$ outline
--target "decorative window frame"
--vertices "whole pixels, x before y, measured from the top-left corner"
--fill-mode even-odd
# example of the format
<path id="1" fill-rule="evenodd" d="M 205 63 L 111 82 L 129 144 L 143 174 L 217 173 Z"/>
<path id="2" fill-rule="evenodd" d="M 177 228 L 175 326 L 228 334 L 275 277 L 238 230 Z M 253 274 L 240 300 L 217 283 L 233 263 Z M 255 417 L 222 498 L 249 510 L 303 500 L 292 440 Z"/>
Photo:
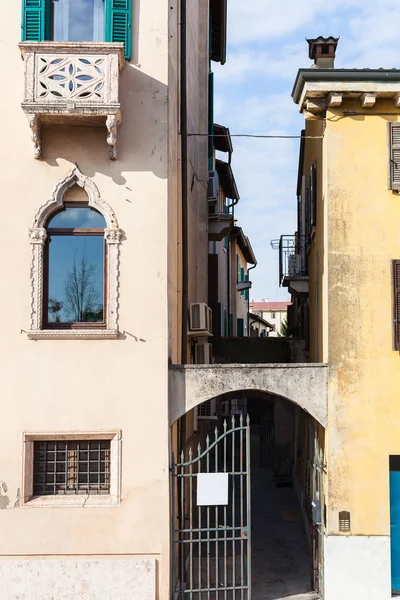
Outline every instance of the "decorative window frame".
<path id="1" fill-rule="evenodd" d="M 50 339 L 116 339 L 118 335 L 118 305 L 119 283 L 119 247 L 124 233 L 119 228 L 115 214 L 111 208 L 100 196 L 98 188 L 91 179 L 83 175 L 77 165 L 57 183 L 53 189 L 51 198 L 39 209 L 34 218 L 33 225 L 29 231 L 31 250 L 31 265 L 30 276 L 31 290 L 29 339 L 35 340 Z M 106 282 L 106 326 L 102 329 L 88 328 L 76 329 L 43 329 L 43 310 L 44 292 L 43 280 L 44 246 L 47 238 L 46 223 L 51 214 L 63 206 L 65 191 L 76 185 L 80 186 L 88 194 L 88 205 L 102 214 L 105 219 L 107 226 L 104 231 L 104 237 L 107 245 Z"/>
<path id="2" fill-rule="evenodd" d="M 26 431 L 22 433 L 22 464 L 21 507 L 43 508 L 48 507 L 103 507 L 107 506 L 114 507 L 120 505 L 121 473 L 121 445 L 122 435 L 121 430 L 94 431 L 68 431 L 56 432 Z M 110 494 L 56 495 L 33 496 L 33 475 L 34 441 L 58 441 L 60 440 L 110 440 Z"/>

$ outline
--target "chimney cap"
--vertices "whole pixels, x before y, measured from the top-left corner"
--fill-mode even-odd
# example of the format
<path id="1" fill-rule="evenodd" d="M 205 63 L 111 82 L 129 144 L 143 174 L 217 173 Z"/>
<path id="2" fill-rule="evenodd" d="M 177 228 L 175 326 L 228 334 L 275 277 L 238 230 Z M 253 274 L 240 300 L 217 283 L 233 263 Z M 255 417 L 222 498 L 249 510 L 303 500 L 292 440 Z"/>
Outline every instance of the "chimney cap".
<path id="1" fill-rule="evenodd" d="M 340 38 L 338 37 L 329 36 L 327 37 L 319 36 L 315 38 L 306 39 L 309 45 L 309 59 L 315 59 L 321 56 L 325 56 L 327 58 L 335 58 L 335 54 L 337 45 Z"/>

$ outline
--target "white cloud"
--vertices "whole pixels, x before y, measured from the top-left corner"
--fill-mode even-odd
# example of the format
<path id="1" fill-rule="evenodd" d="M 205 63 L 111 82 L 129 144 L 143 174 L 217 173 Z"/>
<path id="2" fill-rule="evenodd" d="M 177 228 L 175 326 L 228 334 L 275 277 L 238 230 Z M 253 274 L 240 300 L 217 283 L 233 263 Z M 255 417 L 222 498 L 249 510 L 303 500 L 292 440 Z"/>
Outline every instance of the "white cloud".
<path id="1" fill-rule="evenodd" d="M 305 37 L 321 35 L 341 36 L 335 66 L 353 68 L 400 67 L 398 48 L 398 32 L 400 28 L 400 13 L 397 0 L 384 0 L 366 3 L 362 0 L 338 0 L 329 4 L 314 0 L 304 3 L 292 0 L 279 4 L 270 0 L 253 0 L 251 4 L 238 0 L 228 0 L 228 46 L 227 64 L 223 67 L 212 65 L 216 75 L 216 93 L 215 112 L 217 121 L 230 128 L 231 133 L 284 134 L 288 135 L 299 134 L 304 122 L 291 98 L 292 85 L 298 68 L 311 66 Z M 252 298 L 268 297 L 272 300 L 287 298 L 287 289 L 279 289 L 278 274 L 278 252 L 271 249 L 270 240 L 284 234 L 293 234 L 296 228 L 296 184 L 299 141 L 295 140 L 266 140 L 246 138 L 233 138 L 234 149 L 232 164 L 241 197 L 235 214 L 253 246 L 258 262 L 257 268 L 252 272 L 253 289 L 250 293 Z"/>

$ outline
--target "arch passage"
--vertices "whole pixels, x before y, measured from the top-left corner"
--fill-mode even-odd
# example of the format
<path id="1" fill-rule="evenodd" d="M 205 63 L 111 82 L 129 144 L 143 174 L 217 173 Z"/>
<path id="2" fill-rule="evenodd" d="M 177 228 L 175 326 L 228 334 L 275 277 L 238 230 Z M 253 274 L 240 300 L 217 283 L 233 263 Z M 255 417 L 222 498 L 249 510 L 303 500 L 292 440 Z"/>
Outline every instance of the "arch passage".
<path id="1" fill-rule="evenodd" d="M 196 365 L 174 366 L 170 368 L 170 425 L 189 411 L 205 401 L 230 392 L 240 392 L 244 390 L 263 392 L 280 396 L 289 400 L 302 408 L 316 419 L 324 428 L 327 424 L 327 364 L 260 364 Z"/>

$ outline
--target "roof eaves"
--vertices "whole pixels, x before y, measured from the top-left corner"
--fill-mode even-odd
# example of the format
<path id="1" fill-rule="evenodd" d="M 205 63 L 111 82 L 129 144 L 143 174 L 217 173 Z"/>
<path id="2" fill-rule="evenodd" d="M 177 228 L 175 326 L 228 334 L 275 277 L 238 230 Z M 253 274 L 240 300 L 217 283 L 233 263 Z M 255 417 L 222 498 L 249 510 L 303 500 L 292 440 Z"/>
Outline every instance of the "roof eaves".
<path id="1" fill-rule="evenodd" d="M 227 198 L 238 202 L 240 198 L 236 183 L 231 166 L 227 163 L 220 160 L 216 160 L 216 169 L 218 173 L 222 187 L 225 193 Z"/>
<path id="2" fill-rule="evenodd" d="M 400 69 L 334 69 L 312 68 L 303 68 L 298 70 L 292 91 L 292 97 L 295 103 L 299 103 L 305 83 L 312 82 L 335 82 L 342 81 L 346 83 L 353 82 L 359 83 L 363 81 L 367 82 L 386 83 L 391 82 L 400 83 Z"/>
<path id="3" fill-rule="evenodd" d="M 214 145 L 215 149 L 222 152 L 226 152 L 232 154 L 233 150 L 233 146 L 229 128 L 222 125 L 216 124 L 214 122 Z"/>
<path id="4" fill-rule="evenodd" d="M 224 65 L 226 61 L 227 29 L 227 0 L 211 0 L 210 5 L 211 13 L 212 29 L 211 52 L 211 60 L 219 62 Z"/>

